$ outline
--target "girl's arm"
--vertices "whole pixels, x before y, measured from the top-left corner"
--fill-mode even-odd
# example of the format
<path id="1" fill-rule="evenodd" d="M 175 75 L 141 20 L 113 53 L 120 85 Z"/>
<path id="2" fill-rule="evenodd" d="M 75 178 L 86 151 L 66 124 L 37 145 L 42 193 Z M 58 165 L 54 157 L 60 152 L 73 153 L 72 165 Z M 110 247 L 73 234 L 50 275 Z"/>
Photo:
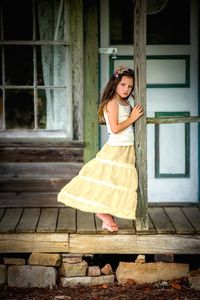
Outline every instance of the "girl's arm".
<path id="1" fill-rule="evenodd" d="M 128 127 L 133 123 L 139 118 L 141 117 L 143 113 L 143 109 L 141 105 L 139 104 L 138 104 L 133 108 L 131 113 L 129 117 L 124 121 L 119 123 L 118 120 L 118 104 L 116 103 L 117 102 L 112 100 L 108 102 L 107 107 L 107 113 L 110 126 L 113 133 L 118 133 L 122 131 Z"/>

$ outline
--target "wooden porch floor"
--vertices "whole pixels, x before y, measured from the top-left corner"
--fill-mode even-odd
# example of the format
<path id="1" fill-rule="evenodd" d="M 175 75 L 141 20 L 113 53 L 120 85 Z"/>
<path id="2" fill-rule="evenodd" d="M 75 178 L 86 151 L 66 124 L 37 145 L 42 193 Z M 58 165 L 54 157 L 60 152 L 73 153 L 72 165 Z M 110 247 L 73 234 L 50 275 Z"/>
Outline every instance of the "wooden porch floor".
<path id="1" fill-rule="evenodd" d="M 98 253 L 105 253 L 136 254 L 140 253 L 149 254 L 167 253 L 180 254 L 200 254 L 200 205 L 182 204 L 149 204 L 149 231 L 138 232 L 135 227 L 134 223 L 130 220 L 116 218 L 120 228 L 118 233 L 110 233 L 101 229 L 101 221 L 93 214 L 77 211 L 71 208 L 62 207 L 26 208 L 0 208 L 0 252 L 3 253 L 14 252 L 12 253 L 22 252 L 26 253 L 31 252 L 58 252 L 81 253 L 89 253 L 93 254 Z"/>

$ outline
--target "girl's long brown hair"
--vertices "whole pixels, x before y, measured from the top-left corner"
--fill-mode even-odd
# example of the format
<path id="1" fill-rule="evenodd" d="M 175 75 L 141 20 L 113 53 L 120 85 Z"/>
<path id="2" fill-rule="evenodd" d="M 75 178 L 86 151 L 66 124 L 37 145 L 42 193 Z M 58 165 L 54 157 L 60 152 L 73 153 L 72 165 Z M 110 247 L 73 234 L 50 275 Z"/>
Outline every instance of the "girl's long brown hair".
<path id="1" fill-rule="evenodd" d="M 128 76 L 133 78 L 133 83 L 134 81 L 134 71 L 131 69 L 122 66 L 120 67 L 119 67 L 111 77 L 105 88 L 101 98 L 101 100 L 98 111 L 98 123 L 102 125 L 104 125 L 106 124 L 104 116 L 104 113 L 103 113 L 106 106 L 109 101 L 112 100 L 115 94 L 116 88 L 118 84 L 121 80 L 123 76 Z M 132 93 L 134 88 L 134 86 L 133 85 L 133 88 L 127 98 L 127 100 Z"/>

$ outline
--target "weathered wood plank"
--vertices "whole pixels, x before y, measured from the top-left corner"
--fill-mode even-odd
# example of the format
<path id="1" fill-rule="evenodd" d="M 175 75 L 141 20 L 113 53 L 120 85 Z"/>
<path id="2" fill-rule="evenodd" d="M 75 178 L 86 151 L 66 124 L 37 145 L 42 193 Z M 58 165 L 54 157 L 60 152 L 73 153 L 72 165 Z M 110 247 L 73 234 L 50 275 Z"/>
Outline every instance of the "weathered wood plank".
<path id="1" fill-rule="evenodd" d="M 90 213 L 88 213 L 77 210 L 77 233 L 85 234 L 92 234 L 96 233 L 96 230 L 94 218 L 94 214 Z"/>
<path id="2" fill-rule="evenodd" d="M 69 252 L 68 234 L 60 233 L 43 233 L 45 234 L 37 233 L 22 233 L 18 234 L 14 233 L 8 233 L 10 234 L 3 233 L 5 234 L 0 234 L 0 253 L 20 253 L 43 252 L 54 253 L 65 252 Z"/>
<path id="3" fill-rule="evenodd" d="M 7 207 L 5 208 L 12 207 L 40 207 L 62 207 L 65 205 L 57 201 L 57 197 L 58 193 L 40 193 L 36 192 L 30 193 L 32 192 L 28 193 L 0 193 L 0 207 Z"/>
<path id="4" fill-rule="evenodd" d="M 24 162 L 26 163 L 0 163 L 0 178 L 17 178 L 21 177 L 26 178 L 47 178 L 51 177 L 56 178 L 69 178 L 76 175 L 79 171 L 82 166 L 82 163 L 78 163 L 68 162 L 69 163 L 61 162 L 53 162 L 55 163 L 50 162 L 42 163 L 44 162 L 37 163 L 39 162 L 32 162 L 28 163 Z"/>
<path id="5" fill-rule="evenodd" d="M 196 207 L 183 207 L 182 209 L 185 215 L 186 215 L 190 222 L 193 226 L 196 229 L 197 233 L 200 233 L 200 212 L 198 208 Z"/>
<path id="6" fill-rule="evenodd" d="M 71 177 L 66 176 L 66 178 L 0 178 L 0 192 L 4 192 L 2 193 L 9 192 L 13 193 L 18 192 L 59 192 L 62 187 L 68 183 L 71 179 Z"/>
<path id="7" fill-rule="evenodd" d="M 70 2 L 70 42 L 72 54 L 71 56 L 72 64 L 72 81 L 73 103 L 73 127 L 74 139 L 79 139 L 77 140 L 83 139 L 83 118 L 84 114 L 83 112 L 84 100 L 83 102 L 84 97 L 83 92 L 84 94 L 83 81 L 84 77 L 83 72 L 84 68 L 83 67 L 83 40 L 84 42 L 83 35 L 83 0 L 75 0 Z"/>
<path id="8" fill-rule="evenodd" d="M 136 254 L 146 253 L 151 254 L 159 253 L 164 254 L 172 253 L 177 254 L 200 254 L 200 235 L 196 236 L 182 235 L 115 235 L 111 234 L 107 235 L 79 235 L 73 234 L 70 235 L 69 248 L 70 253 L 96 253 L 104 254 L 102 253 Z"/>
<path id="9" fill-rule="evenodd" d="M 58 221 L 57 225 L 56 232 L 60 232 L 75 233 L 76 231 L 76 210 L 72 208 L 60 208 L 59 210 Z"/>
<path id="10" fill-rule="evenodd" d="M 58 215 L 58 208 L 42 208 L 40 217 L 37 228 L 36 232 L 54 232 L 56 231 L 56 227 Z"/>
<path id="11" fill-rule="evenodd" d="M 5 213 L 2 219 L 1 218 L 0 227 L 0 232 L 14 232 L 17 225 L 20 220 L 22 213 L 23 209 L 21 208 L 8 208 Z"/>
<path id="12" fill-rule="evenodd" d="M 170 220 L 167 215 L 164 209 L 160 207 L 149 207 L 148 210 L 149 214 L 153 224 L 154 224 L 156 232 L 159 233 L 175 233 L 175 229 L 171 223 Z"/>
<path id="13" fill-rule="evenodd" d="M 172 223 L 175 228 L 177 234 L 191 234 L 195 233 L 195 230 L 190 223 L 179 207 L 166 207 L 165 210 Z"/>
<path id="14" fill-rule="evenodd" d="M 84 161 L 86 162 L 93 158 L 99 150 L 98 145 L 98 131 L 99 129 L 97 120 L 98 104 L 98 97 L 99 99 L 98 90 L 98 46 L 99 48 L 98 39 L 98 1 L 94 0 L 83 0 L 84 10 L 84 22 L 85 20 L 84 29 L 84 47 L 85 45 L 84 54 L 84 114 L 85 118 L 84 123 L 84 139 L 85 143 L 84 152 Z"/>
<path id="15" fill-rule="evenodd" d="M 114 217 L 115 220 L 118 225 L 119 229 L 117 233 L 118 234 L 135 234 L 135 228 L 133 220 L 125 219 Z"/>
<path id="16" fill-rule="evenodd" d="M 1 138 L 0 143 L 0 147 L 38 147 L 38 145 L 41 147 L 49 148 L 50 147 L 58 147 L 64 148 L 62 147 L 69 148 L 82 148 L 84 147 L 84 143 L 82 141 L 74 140 L 69 140 L 65 138 L 35 138 L 31 139 L 23 138 Z"/>
<path id="17" fill-rule="evenodd" d="M 149 216 L 148 214 L 148 228 L 144 229 L 144 227 L 142 228 L 136 228 L 136 234 L 140 235 L 143 234 L 143 235 L 148 234 L 156 234 L 156 231 L 154 226 L 152 222 L 150 217 Z"/>
<path id="18" fill-rule="evenodd" d="M 135 104 L 140 103 L 143 107 L 144 113 L 142 117 L 135 123 L 135 139 L 136 161 L 136 166 L 138 173 L 138 203 L 136 215 L 136 229 L 139 231 L 148 229 L 147 195 L 147 136 L 146 113 L 146 0 L 135 0 L 134 3 L 134 59 L 135 81 L 134 94 L 135 92 Z"/>
<path id="19" fill-rule="evenodd" d="M 79 148 L 56 148 L 34 147 L 2 147 L 1 146 L 0 151 L 1 162 L 56 162 L 82 162 L 83 160 L 83 149 Z"/>
<path id="20" fill-rule="evenodd" d="M 22 215 L 18 225 L 17 224 L 16 231 L 17 233 L 24 232 L 22 233 L 34 232 L 36 231 L 36 227 L 40 216 L 40 208 L 25 208 Z"/>
<path id="21" fill-rule="evenodd" d="M 168 124 L 183 123 L 200 122 L 200 117 L 198 116 L 188 116 L 184 117 L 158 117 L 160 118 L 148 117 L 147 119 L 147 123 L 150 124 Z"/>

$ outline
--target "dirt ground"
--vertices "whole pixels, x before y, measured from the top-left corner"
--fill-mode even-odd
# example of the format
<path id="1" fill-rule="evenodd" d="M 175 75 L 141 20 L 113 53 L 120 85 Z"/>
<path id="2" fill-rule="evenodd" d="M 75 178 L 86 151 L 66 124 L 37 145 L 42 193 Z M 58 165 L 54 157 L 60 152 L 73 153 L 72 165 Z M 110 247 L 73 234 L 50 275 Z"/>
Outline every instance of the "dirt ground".
<path id="1" fill-rule="evenodd" d="M 187 279 L 181 279 L 183 280 L 166 281 L 150 284 L 143 284 L 139 285 L 129 281 L 126 285 L 121 285 L 115 284 L 111 285 L 89 286 L 83 286 L 69 287 L 63 288 L 58 285 L 52 289 L 47 288 L 43 289 L 39 288 L 22 289 L 16 288 L 11 288 L 4 286 L 0 288 L 0 299 L 3 300 L 145 300 L 189 300 L 200 300 L 200 291 L 196 291 L 190 288 Z"/>

